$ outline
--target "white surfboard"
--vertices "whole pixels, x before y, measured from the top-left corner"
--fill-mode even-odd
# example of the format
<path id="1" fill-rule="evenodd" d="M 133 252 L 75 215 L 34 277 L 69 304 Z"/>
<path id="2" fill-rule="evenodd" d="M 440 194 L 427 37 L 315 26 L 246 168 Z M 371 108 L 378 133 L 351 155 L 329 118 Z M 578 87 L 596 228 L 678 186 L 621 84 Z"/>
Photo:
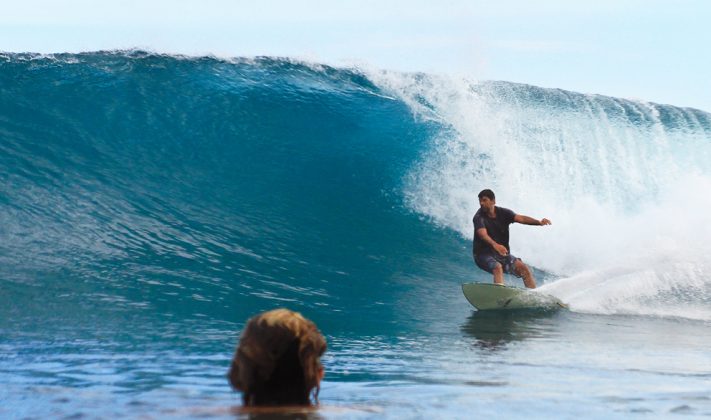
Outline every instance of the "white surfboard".
<path id="1" fill-rule="evenodd" d="M 567 308 L 568 306 L 555 297 L 525 289 L 506 286 L 490 283 L 466 283 L 462 285 L 462 291 L 469 302 L 478 310 L 503 310 L 526 309 L 554 309 Z"/>

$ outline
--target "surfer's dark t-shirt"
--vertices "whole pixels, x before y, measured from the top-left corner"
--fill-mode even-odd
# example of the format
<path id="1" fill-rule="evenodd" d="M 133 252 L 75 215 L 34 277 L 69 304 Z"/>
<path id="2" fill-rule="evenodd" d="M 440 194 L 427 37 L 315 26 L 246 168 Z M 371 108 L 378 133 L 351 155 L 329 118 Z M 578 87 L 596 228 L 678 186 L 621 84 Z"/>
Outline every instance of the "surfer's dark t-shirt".
<path id="1" fill-rule="evenodd" d="M 492 254 L 498 254 L 490 245 L 477 236 L 476 231 L 481 228 L 485 228 L 489 236 L 496 242 L 504 246 L 510 253 L 509 240 L 509 225 L 514 222 L 515 213 L 512 210 L 496 206 L 495 209 L 496 218 L 491 218 L 480 208 L 473 217 L 474 228 L 473 255 Z"/>

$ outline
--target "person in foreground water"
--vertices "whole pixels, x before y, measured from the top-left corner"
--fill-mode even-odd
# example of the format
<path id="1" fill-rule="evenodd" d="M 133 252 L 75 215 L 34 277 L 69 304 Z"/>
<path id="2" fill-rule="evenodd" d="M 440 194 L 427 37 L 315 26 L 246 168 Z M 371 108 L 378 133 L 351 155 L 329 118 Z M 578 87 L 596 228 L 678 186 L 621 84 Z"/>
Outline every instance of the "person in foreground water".
<path id="1" fill-rule="evenodd" d="M 496 206 L 495 193 L 489 189 L 484 189 L 478 195 L 480 208 L 473 217 L 474 230 L 473 249 L 473 254 L 476 265 L 483 270 L 493 274 L 495 284 L 504 285 L 503 274 L 507 272 L 523 279 L 526 288 L 536 288 L 535 280 L 529 267 L 518 258 L 510 253 L 509 238 L 509 224 L 518 223 L 530 225 L 550 225 L 551 221 L 545 218 L 539 220 L 515 213 L 511 210 Z"/>
<path id="2" fill-rule="evenodd" d="M 306 319 L 300 314 L 287 309 L 276 309 L 252 317 L 247 323 L 242 333 L 228 373 L 229 382 L 235 390 L 242 392 L 242 399 L 244 407 L 307 407 L 318 404 L 318 395 L 324 372 L 320 359 L 327 347 L 325 339 L 314 323 Z"/>

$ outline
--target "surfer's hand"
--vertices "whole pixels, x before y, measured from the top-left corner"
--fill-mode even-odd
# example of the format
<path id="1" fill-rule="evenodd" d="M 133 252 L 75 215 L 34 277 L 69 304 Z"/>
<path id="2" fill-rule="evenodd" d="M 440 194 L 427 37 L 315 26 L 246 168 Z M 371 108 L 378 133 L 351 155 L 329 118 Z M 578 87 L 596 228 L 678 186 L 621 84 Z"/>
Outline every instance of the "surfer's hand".
<path id="1" fill-rule="evenodd" d="M 550 225 L 552 224 L 550 220 L 546 218 L 544 218 L 540 220 L 540 225 Z"/>
<path id="2" fill-rule="evenodd" d="M 505 246 L 502 245 L 497 243 L 497 244 L 494 245 L 494 248 L 500 255 L 505 256 L 508 254 L 508 251 Z"/>

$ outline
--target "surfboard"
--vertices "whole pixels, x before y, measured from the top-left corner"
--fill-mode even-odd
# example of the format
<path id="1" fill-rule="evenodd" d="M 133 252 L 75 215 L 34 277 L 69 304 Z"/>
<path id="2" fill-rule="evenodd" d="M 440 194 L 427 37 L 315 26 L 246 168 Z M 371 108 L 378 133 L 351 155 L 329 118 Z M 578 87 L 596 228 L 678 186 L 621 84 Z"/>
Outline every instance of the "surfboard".
<path id="1" fill-rule="evenodd" d="M 549 310 L 556 309 L 565 308 L 569 307 L 556 297 L 525 289 L 494 284 L 495 283 L 464 283 L 462 287 L 463 294 L 472 305 L 478 310 L 500 310 L 533 309 Z"/>

